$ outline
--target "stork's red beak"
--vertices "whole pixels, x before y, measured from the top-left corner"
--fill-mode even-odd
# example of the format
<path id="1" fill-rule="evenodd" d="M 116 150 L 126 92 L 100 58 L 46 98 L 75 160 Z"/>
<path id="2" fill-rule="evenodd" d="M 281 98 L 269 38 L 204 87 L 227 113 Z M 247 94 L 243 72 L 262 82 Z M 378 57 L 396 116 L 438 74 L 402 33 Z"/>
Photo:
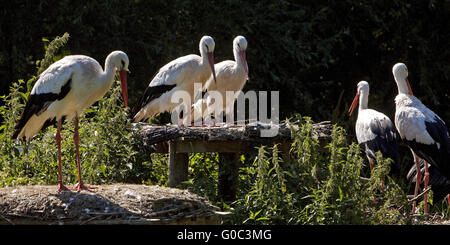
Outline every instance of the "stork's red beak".
<path id="1" fill-rule="evenodd" d="M 213 76 L 215 82 L 216 84 L 216 75 L 214 67 L 214 57 L 213 52 L 208 52 L 207 55 L 209 64 L 211 68 Z"/>
<path id="2" fill-rule="evenodd" d="M 246 54 L 244 50 L 240 50 L 242 51 L 239 51 L 239 55 L 242 61 L 244 68 L 245 71 L 247 75 L 247 80 L 249 79 L 248 72 L 248 68 L 246 58 Z"/>
<path id="3" fill-rule="evenodd" d="M 348 112 L 350 115 L 351 116 L 359 101 L 359 93 L 356 93 L 356 96 L 355 96 L 353 101 L 348 111 Z"/>
<path id="4" fill-rule="evenodd" d="M 407 77 L 405 78 L 408 89 L 408 93 L 411 95 L 413 95 L 413 94 L 409 81 Z"/>
<path id="5" fill-rule="evenodd" d="M 124 100 L 125 106 L 127 109 L 128 107 L 128 101 L 127 84 L 127 72 L 126 70 L 122 70 L 120 71 L 119 72 L 119 76 L 121 84 L 122 95 Z"/>

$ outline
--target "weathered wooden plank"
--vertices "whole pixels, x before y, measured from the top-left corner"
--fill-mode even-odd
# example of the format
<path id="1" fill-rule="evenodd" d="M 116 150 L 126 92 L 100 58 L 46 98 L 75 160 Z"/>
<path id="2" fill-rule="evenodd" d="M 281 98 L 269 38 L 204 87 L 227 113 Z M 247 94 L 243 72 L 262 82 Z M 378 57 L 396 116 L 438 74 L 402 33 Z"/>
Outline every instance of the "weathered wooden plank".
<path id="1" fill-rule="evenodd" d="M 184 181 L 188 180 L 188 169 L 189 157 L 187 153 L 177 153 L 178 142 L 173 141 L 169 141 L 169 145 L 168 178 L 168 187 L 176 187 Z"/>
<path id="2" fill-rule="evenodd" d="M 196 140 L 192 141 L 180 140 L 177 143 L 176 153 L 195 153 L 218 152 L 247 152 L 251 150 L 250 145 L 246 142 L 242 142 L 220 141 L 210 141 L 208 142 Z"/>
<path id="3" fill-rule="evenodd" d="M 212 152 L 216 149 L 224 149 L 216 152 L 242 152 L 255 151 L 255 146 L 268 145 L 272 145 L 275 143 L 287 143 L 292 141 L 291 129 L 295 130 L 298 126 L 294 124 L 280 124 L 278 134 L 273 137 L 261 137 L 261 130 L 270 127 L 263 124 L 259 124 L 230 127 L 226 128 L 222 127 L 180 127 L 173 125 L 154 126 L 143 123 L 139 123 L 134 126 L 141 131 L 141 144 L 138 146 L 145 152 L 168 153 L 168 147 L 167 142 L 171 140 L 182 142 L 180 148 L 180 152 Z M 325 145 L 329 141 L 332 129 L 332 125 L 329 121 L 313 124 L 313 129 L 312 136 L 320 141 L 321 145 Z M 231 142 L 236 146 L 227 146 Z M 223 142 L 223 144 L 218 143 Z"/>

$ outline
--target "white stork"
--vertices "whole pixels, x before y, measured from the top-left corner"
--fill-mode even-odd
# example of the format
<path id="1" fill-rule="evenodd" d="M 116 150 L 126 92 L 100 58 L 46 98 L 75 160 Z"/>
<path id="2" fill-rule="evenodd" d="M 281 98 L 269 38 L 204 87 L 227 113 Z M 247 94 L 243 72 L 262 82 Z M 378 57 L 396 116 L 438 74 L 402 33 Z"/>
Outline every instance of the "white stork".
<path id="1" fill-rule="evenodd" d="M 215 43 L 212 37 L 208 36 L 204 36 L 200 39 L 199 48 L 201 56 L 192 54 L 177 58 L 160 68 L 146 89 L 143 95 L 138 102 L 133 108 L 134 117 L 132 121 L 137 122 L 142 121 L 167 111 L 171 112 L 178 105 L 171 102 L 171 98 L 176 92 L 181 90 L 189 93 L 191 101 L 189 108 L 194 101 L 194 83 L 201 83 L 203 87 L 208 78 L 212 75 L 215 81 L 214 59 L 213 52 L 215 47 Z"/>
<path id="2" fill-rule="evenodd" d="M 348 112 L 352 114 L 358 103 L 359 98 L 359 104 L 358 117 L 356 123 L 355 129 L 357 140 L 361 147 L 365 149 L 366 155 L 369 161 L 371 172 L 376 161 L 376 152 L 380 151 L 384 158 L 390 158 L 394 161 L 391 165 L 391 174 L 399 174 L 400 171 L 398 147 L 396 139 L 396 132 L 395 127 L 391 120 L 384 114 L 372 109 L 368 109 L 369 84 L 365 81 L 360 81 L 357 85 L 357 92 L 355 97 Z"/>
<path id="3" fill-rule="evenodd" d="M 420 157 L 425 161 L 425 166 L 424 189 L 428 188 L 429 174 L 428 165 L 430 164 L 446 178 L 450 180 L 450 142 L 448 130 L 444 122 L 441 118 L 428 108 L 417 98 L 413 94 L 408 79 L 408 71 L 406 65 L 402 63 L 398 63 L 393 66 L 392 70 L 398 89 L 398 94 L 395 99 L 396 107 L 395 120 L 395 124 L 401 138 L 410 148 L 414 157 L 416 169 L 420 169 Z M 417 196 L 419 186 L 421 177 L 421 171 L 416 171 L 416 187 L 414 195 Z M 427 213 L 427 195 L 424 195 L 424 213 Z M 415 212 L 416 203 L 414 201 L 413 206 L 413 212 Z"/>
<path id="4" fill-rule="evenodd" d="M 234 61 L 228 60 L 215 64 L 215 70 L 217 75 L 215 84 L 211 75 L 206 83 L 205 87 L 208 92 L 218 92 L 223 100 L 222 106 L 217 113 L 225 112 L 225 115 L 228 115 L 234 125 L 234 115 L 233 110 L 234 106 L 234 102 L 242 89 L 248 79 L 248 67 L 246 59 L 247 40 L 242 36 L 237 36 L 233 41 L 233 47 Z M 208 96 L 207 98 L 196 101 L 193 107 L 198 109 L 200 111 L 201 106 L 203 115 L 212 113 L 212 96 Z M 226 91 L 230 91 L 234 92 L 234 98 L 227 98 Z M 192 118 L 196 121 L 200 118 Z"/>
<path id="5" fill-rule="evenodd" d="M 73 55 L 67 56 L 54 63 L 41 73 L 29 96 L 24 110 L 21 115 L 20 119 L 17 123 L 12 138 L 28 140 L 36 134 L 42 129 L 51 125 L 57 123 L 56 141 L 58 148 L 58 159 L 59 167 L 58 186 L 58 191 L 70 190 L 62 184 L 61 145 L 61 137 L 60 133 L 62 124 L 65 119 L 70 120 L 75 119 L 74 139 L 76 148 L 78 173 L 78 182 L 75 188 L 78 192 L 83 189 L 90 190 L 91 188 L 83 184 L 81 176 L 81 171 L 79 153 L 79 141 L 78 126 L 79 116 L 84 110 L 102 97 L 109 90 L 113 83 L 116 73 L 119 72 L 121 83 L 122 93 L 126 108 L 127 106 L 127 75 L 129 60 L 126 54 L 121 51 L 114 51 L 107 56 L 105 63 L 105 71 L 97 61 L 90 57 L 82 55 Z"/>

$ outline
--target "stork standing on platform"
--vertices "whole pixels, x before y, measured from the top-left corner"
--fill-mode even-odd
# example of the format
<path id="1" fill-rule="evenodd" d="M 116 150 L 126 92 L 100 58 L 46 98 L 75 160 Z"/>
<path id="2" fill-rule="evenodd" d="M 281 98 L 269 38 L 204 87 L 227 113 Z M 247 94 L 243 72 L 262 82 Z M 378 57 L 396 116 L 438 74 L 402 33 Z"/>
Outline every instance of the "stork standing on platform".
<path id="1" fill-rule="evenodd" d="M 224 102 L 217 113 L 221 113 L 223 112 L 230 117 L 232 123 L 234 123 L 234 102 L 242 89 L 248 79 L 248 67 L 246 59 L 247 40 L 242 36 L 237 36 L 233 41 L 233 47 L 234 61 L 229 60 L 223 61 L 215 65 L 215 70 L 217 74 L 217 81 L 213 82 L 214 79 L 211 75 L 206 83 L 205 87 L 208 92 L 214 91 L 219 93 Z M 202 112 L 205 116 L 212 113 L 212 96 L 208 96 L 207 98 L 196 101 L 193 107 L 199 110 L 200 106 Z M 234 98 L 227 98 L 226 91 L 230 91 L 234 92 Z M 194 118 L 195 122 L 200 119 Z"/>
<path id="2" fill-rule="evenodd" d="M 408 71 L 406 65 L 402 63 L 397 63 L 393 68 L 393 73 L 398 89 L 398 94 L 395 99 L 396 106 L 395 123 L 397 129 L 402 139 L 410 148 L 414 157 L 416 169 L 420 169 L 420 157 L 425 161 L 424 189 L 428 189 L 429 173 L 428 165 L 430 164 L 443 176 L 450 180 L 450 142 L 448 130 L 443 120 L 432 111 L 422 104 L 422 102 L 413 95 L 408 79 Z M 417 196 L 420 182 L 421 182 L 421 171 L 416 171 L 416 185 L 414 195 Z M 427 193 L 424 196 L 424 213 L 428 213 L 427 202 Z M 414 202 L 412 211 L 415 212 L 416 202 Z M 450 196 L 447 200 L 450 201 Z"/>
<path id="3" fill-rule="evenodd" d="M 215 43 L 212 37 L 208 36 L 203 36 L 200 41 L 199 46 L 201 56 L 192 54 L 175 59 L 162 67 L 154 77 L 138 102 L 132 109 L 134 116 L 133 121 L 136 122 L 142 121 L 167 111 L 171 112 L 178 105 L 171 102 L 172 96 L 179 90 L 188 92 L 191 98 L 191 102 L 186 109 L 190 108 L 194 100 L 194 83 L 201 83 L 203 87 L 208 78 L 212 75 L 215 81 L 216 76 L 214 68 L 214 59 L 213 52 L 215 47 Z"/>
<path id="4" fill-rule="evenodd" d="M 62 182 L 61 145 L 61 137 L 60 133 L 63 121 L 75 119 L 74 139 L 77 157 L 78 178 L 78 182 L 75 187 L 77 191 L 92 189 L 82 183 L 79 150 L 79 139 L 78 128 L 79 116 L 85 109 L 104 96 L 112 85 L 116 74 L 118 71 L 121 82 L 122 93 L 126 108 L 127 106 L 127 75 L 129 60 L 126 54 L 121 51 L 114 51 L 107 56 L 105 63 L 105 71 L 97 61 L 90 57 L 82 55 L 75 55 L 67 56 L 49 66 L 38 78 L 29 96 L 24 110 L 21 115 L 20 119 L 16 125 L 12 138 L 28 140 L 36 134 L 42 129 L 51 125 L 57 123 L 57 127 L 56 140 L 58 148 L 58 162 L 59 166 L 58 187 L 58 191 L 69 190 Z"/>
<path id="5" fill-rule="evenodd" d="M 359 102 L 358 116 L 355 128 L 357 140 L 361 147 L 365 149 L 366 155 L 369 161 L 371 172 L 376 161 L 376 152 L 380 151 L 385 158 L 390 158 L 394 161 L 391 167 L 391 173 L 399 174 L 400 170 L 399 163 L 399 156 L 396 138 L 396 132 L 395 127 L 391 120 L 384 114 L 372 109 L 368 109 L 369 84 L 365 81 L 362 81 L 357 84 L 357 92 L 355 97 L 348 112 L 351 115 Z"/>

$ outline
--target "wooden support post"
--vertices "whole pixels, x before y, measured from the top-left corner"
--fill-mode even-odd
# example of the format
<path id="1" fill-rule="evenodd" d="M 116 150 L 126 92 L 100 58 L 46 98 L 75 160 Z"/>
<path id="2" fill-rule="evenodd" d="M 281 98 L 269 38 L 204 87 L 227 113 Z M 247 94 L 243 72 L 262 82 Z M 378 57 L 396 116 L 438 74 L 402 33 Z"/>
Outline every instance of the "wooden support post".
<path id="1" fill-rule="evenodd" d="M 184 181 L 188 180 L 188 168 L 189 158 L 188 153 L 177 153 L 176 144 L 178 144 L 174 141 L 169 141 L 169 153 L 168 180 L 168 186 L 171 187 L 176 187 Z"/>
<path id="2" fill-rule="evenodd" d="M 219 153 L 219 158 L 218 189 L 218 193 L 221 198 L 225 201 L 234 201 L 236 197 L 237 188 L 239 179 L 239 174 L 240 153 Z"/>

